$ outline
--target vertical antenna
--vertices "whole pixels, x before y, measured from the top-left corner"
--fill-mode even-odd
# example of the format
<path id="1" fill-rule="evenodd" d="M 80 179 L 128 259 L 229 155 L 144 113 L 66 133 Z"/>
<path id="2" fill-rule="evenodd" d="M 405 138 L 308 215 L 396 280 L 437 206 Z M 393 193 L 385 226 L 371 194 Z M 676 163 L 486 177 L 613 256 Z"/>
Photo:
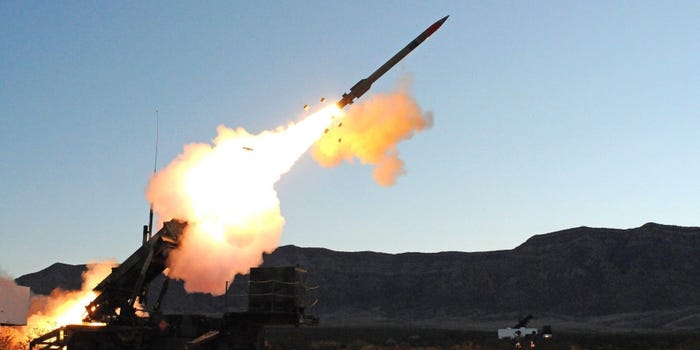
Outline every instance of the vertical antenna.
<path id="1" fill-rule="evenodd" d="M 156 133 L 155 152 L 154 161 L 153 174 L 155 175 L 157 168 L 158 153 L 159 133 L 159 113 L 156 109 Z M 154 214 L 153 207 L 153 203 L 151 203 L 149 213 L 148 233 L 148 237 L 149 241 L 152 236 L 153 218 Z"/>

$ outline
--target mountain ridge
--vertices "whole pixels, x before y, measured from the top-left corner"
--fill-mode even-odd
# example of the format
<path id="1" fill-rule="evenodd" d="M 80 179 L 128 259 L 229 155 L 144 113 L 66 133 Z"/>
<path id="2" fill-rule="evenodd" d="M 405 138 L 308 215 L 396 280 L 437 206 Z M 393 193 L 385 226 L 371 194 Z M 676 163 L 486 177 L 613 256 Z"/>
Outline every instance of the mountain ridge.
<path id="1" fill-rule="evenodd" d="M 309 270 L 308 285 L 320 287 L 315 295 L 319 300 L 316 311 L 326 325 L 414 325 L 449 328 L 462 327 L 488 327 L 530 313 L 568 328 L 597 329 L 700 329 L 700 250 L 700 228 L 648 223 L 636 228 L 626 229 L 591 228 L 583 226 L 533 236 L 513 249 L 482 252 L 382 253 L 369 251 L 345 252 L 316 247 L 306 248 L 289 245 L 279 247 L 274 253 L 264 255 L 264 266 L 300 265 Z M 172 283 L 163 303 L 165 312 L 220 312 L 223 308 L 243 307 L 246 303 L 202 294 L 187 294 L 178 282 Z M 72 268 L 55 264 L 47 269 L 18 278 L 17 283 L 44 292 L 53 284 L 62 287 L 80 285 L 79 264 Z M 238 276 L 232 286 L 234 294 L 245 294 L 248 276 Z M 150 297 L 157 295 L 163 276 L 152 283 Z"/>

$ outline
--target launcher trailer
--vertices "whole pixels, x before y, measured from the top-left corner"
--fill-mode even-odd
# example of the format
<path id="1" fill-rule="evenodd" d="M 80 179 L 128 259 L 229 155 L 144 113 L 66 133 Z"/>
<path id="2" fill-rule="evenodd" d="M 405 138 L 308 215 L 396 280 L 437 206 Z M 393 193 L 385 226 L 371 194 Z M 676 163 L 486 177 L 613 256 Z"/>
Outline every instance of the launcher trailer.
<path id="1" fill-rule="evenodd" d="M 270 325 L 316 325 L 319 318 L 307 314 L 306 291 L 306 271 L 296 266 L 251 269 L 249 287 L 248 310 L 243 312 L 227 312 L 223 310 L 215 315 L 181 314 L 165 314 L 161 312 L 161 304 L 168 289 L 169 279 L 165 279 L 156 301 L 151 308 L 143 309 L 149 284 L 165 270 L 168 257 L 171 251 L 177 248 L 187 223 L 175 220 L 164 223 L 163 227 L 130 256 L 93 289 L 99 294 L 86 308 L 87 313 L 83 324 L 67 325 L 56 329 L 34 339 L 30 343 L 30 350 L 47 350 L 51 349 L 80 350 L 94 349 L 113 350 L 140 349 L 214 349 L 218 350 L 259 349 L 264 341 L 264 327 Z"/>

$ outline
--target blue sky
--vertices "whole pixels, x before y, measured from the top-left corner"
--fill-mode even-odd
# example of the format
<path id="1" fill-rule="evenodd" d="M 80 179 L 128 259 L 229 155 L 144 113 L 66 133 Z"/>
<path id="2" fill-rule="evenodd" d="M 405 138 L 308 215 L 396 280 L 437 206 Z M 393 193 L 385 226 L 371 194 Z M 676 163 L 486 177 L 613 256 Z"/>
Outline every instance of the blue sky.
<path id="1" fill-rule="evenodd" d="M 422 108 L 434 112 L 436 126 L 399 146 L 408 171 L 392 189 L 373 184 L 370 168 L 357 164 L 322 170 L 306 155 L 277 186 L 286 223 L 283 243 L 351 251 L 480 251 L 513 248 L 532 235 L 577 226 L 630 228 L 650 221 L 695 227 L 700 219 L 700 74 L 697 69 L 700 50 L 700 5 L 693 1 L 596 1 L 314 2 L 52 2 L 6 1 L 0 3 L 0 261 L 0 269 L 15 276 L 39 270 L 56 261 L 75 263 L 108 258 L 125 259 L 140 243 L 140 231 L 149 209 L 143 193 L 153 167 L 156 108 L 160 115 L 159 168 L 168 164 L 187 143 L 211 141 L 219 124 L 260 132 L 302 118 L 304 104 L 339 97 L 440 17 L 451 15 L 443 27 L 373 86 L 371 93 L 390 91 L 403 76 L 413 77 L 413 94 Z"/>

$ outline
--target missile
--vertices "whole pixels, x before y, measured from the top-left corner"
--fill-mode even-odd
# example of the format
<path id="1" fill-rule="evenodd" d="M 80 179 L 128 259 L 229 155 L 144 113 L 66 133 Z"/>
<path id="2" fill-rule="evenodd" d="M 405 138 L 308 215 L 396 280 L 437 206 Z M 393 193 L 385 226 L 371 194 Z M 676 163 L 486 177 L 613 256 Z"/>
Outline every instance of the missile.
<path id="1" fill-rule="evenodd" d="M 347 105 L 352 104 L 354 100 L 360 97 L 370 89 L 372 84 L 406 56 L 419 45 L 441 27 L 442 24 L 448 19 L 449 15 L 437 21 L 430 26 L 396 54 L 369 76 L 366 78 L 361 80 L 352 87 L 349 92 L 342 95 L 342 99 L 336 104 L 341 109 Z"/>

